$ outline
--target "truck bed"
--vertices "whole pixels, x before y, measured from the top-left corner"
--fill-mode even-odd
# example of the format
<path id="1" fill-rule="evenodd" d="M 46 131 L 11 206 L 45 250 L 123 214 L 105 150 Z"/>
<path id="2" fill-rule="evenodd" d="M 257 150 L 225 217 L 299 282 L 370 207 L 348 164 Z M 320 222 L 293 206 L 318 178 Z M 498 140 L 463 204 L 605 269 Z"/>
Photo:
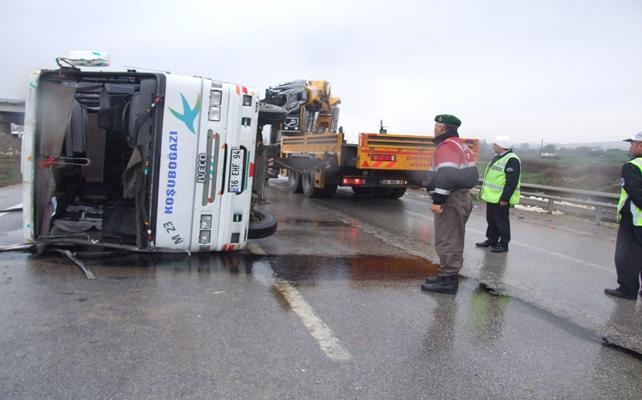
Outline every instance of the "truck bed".
<path id="1" fill-rule="evenodd" d="M 433 136 L 421 135 L 395 134 L 360 133 L 358 144 L 345 143 L 343 134 L 323 133 L 283 137 L 281 145 L 281 158 L 285 159 L 289 157 L 305 158 L 318 161 L 310 164 L 317 165 L 319 160 L 326 160 L 330 158 L 336 158 L 338 166 L 367 170 L 408 171 L 426 171 L 430 168 L 435 147 Z M 474 139 L 463 139 L 473 152 L 476 159 L 478 151 L 478 141 Z"/>

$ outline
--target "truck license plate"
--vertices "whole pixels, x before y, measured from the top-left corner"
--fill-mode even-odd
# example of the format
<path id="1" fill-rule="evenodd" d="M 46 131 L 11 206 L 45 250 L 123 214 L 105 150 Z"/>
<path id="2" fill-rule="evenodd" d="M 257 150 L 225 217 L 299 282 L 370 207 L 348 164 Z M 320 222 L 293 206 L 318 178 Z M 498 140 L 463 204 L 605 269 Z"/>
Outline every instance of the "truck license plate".
<path id="1" fill-rule="evenodd" d="M 385 179 L 383 179 L 378 182 L 383 185 L 404 185 L 404 180 Z"/>
<path id="2" fill-rule="evenodd" d="M 229 180 L 228 191 L 234 193 L 239 193 L 243 191 L 242 184 L 243 184 L 244 156 L 244 150 L 242 149 L 233 148 L 231 151 L 231 155 L 230 174 Z"/>

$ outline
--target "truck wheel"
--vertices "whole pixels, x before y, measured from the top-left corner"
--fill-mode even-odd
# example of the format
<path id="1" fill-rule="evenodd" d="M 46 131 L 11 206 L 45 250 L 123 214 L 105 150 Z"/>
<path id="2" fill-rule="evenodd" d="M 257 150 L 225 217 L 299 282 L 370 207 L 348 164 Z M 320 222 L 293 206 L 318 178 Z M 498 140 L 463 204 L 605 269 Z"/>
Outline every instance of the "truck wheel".
<path id="1" fill-rule="evenodd" d="M 400 198 L 405 194 L 406 190 L 406 188 L 395 188 L 392 193 L 390 197 L 391 198 L 396 199 Z"/>
<path id="2" fill-rule="evenodd" d="M 364 195 L 369 194 L 371 193 L 369 188 L 357 186 L 351 186 L 351 188 L 354 194 L 359 195 Z"/>
<path id="3" fill-rule="evenodd" d="M 375 187 L 371 189 L 371 190 L 374 196 L 378 198 L 391 198 L 394 190 L 393 188 L 378 187 Z"/>
<path id="4" fill-rule="evenodd" d="M 252 212 L 248 232 L 248 239 L 258 239 L 266 237 L 271 235 L 276 232 L 277 226 L 277 221 L 274 215 L 270 213 L 254 209 Z"/>
<path id="5" fill-rule="evenodd" d="M 315 188 L 314 183 L 314 172 L 307 172 L 302 174 L 301 178 L 302 182 L 302 188 L 303 192 L 306 197 L 315 198 L 324 197 L 323 194 L 325 188 Z"/>
<path id="6" fill-rule="evenodd" d="M 298 173 L 293 171 L 288 171 L 288 184 L 289 188 L 292 193 L 302 193 L 303 191 L 302 183 L 301 174 Z"/>
<path id="7" fill-rule="evenodd" d="M 336 193 L 338 185 L 336 184 L 326 184 L 321 195 L 321 197 L 326 198 L 332 198 Z"/>

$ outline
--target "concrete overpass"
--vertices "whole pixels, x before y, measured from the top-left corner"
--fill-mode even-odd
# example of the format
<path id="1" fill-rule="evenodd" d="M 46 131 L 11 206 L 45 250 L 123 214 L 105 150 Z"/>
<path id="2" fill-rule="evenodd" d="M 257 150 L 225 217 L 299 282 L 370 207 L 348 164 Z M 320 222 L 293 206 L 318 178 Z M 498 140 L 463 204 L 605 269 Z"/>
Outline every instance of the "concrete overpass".
<path id="1" fill-rule="evenodd" d="M 11 131 L 11 123 L 22 125 L 24 124 L 25 106 L 25 101 L 21 100 L 7 99 L 0 99 L 0 133 L 5 133 L 9 134 Z"/>

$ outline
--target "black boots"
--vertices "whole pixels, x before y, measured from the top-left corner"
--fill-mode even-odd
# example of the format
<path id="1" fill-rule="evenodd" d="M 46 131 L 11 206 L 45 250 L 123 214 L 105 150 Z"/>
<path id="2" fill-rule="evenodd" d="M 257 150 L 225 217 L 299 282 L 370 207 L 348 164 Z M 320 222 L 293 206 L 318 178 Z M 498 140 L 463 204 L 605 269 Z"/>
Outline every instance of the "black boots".
<path id="1" fill-rule="evenodd" d="M 498 243 L 496 242 L 488 239 L 484 241 L 476 243 L 476 247 L 484 247 L 482 248 L 489 247 L 493 247 Z"/>
<path id="2" fill-rule="evenodd" d="M 610 296 L 622 298 L 630 300 L 636 300 L 637 298 L 637 294 L 635 293 L 632 294 L 624 291 L 621 287 L 619 287 L 615 289 L 605 289 L 604 292 L 605 294 Z M 642 290 L 641 293 L 642 295 Z"/>
<path id="3" fill-rule="evenodd" d="M 430 292 L 445 293 L 453 294 L 457 293 L 458 287 L 458 275 L 451 275 L 449 276 L 443 276 L 435 278 L 430 278 L 426 279 L 425 283 L 421 285 L 421 290 Z"/>
<path id="4" fill-rule="evenodd" d="M 475 246 L 478 247 L 485 248 L 489 247 L 492 253 L 503 253 L 508 251 L 508 244 L 506 243 L 496 242 L 489 239 L 485 240 L 486 241 L 476 243 Z"/>
<path id="5" fill-rule="evenodd" d="M 503 253 L 508 251 L 508 244 L 504 243 L 499 243 L 496 245 L 491 247 L 491 252 L 496 253 Z"/>

